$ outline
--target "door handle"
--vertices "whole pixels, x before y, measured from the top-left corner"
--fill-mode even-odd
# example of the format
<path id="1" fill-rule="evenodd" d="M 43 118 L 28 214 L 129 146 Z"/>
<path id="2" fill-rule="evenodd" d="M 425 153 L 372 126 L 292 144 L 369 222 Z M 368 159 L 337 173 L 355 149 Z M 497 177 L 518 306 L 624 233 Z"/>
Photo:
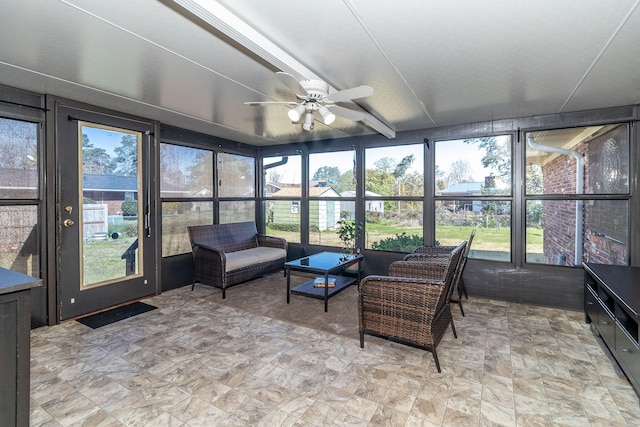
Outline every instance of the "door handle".
<path id="1" fill-rule="evenodd" d="M 66 227 L 70 227 L 74 225 L 74 221 L 70 219 L 66 219 L 63 221 L 63 225 Z"/>

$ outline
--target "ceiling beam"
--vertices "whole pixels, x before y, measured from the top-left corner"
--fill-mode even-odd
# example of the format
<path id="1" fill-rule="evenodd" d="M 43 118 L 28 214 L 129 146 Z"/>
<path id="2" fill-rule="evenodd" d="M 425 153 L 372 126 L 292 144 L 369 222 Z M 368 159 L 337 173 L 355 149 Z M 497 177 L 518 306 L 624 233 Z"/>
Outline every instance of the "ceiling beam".
<path id="1" fill-rule="evenodd" d="M 313 79 L 323 80 L 312 71 L 282 49 L 276 45 L 215 0 L 173 0 L 176 4 L 202 20 L 213 27 L 275 67 L 294 76 L 299 80 Z M 390 127 L 354 103 L 361 110 L 367 114 L 362 122 L 377 132 L 389 138 L 395 138 L 395 130 Z M 337 88 L 329 87 L 329 92 L 336 92 Z"/>

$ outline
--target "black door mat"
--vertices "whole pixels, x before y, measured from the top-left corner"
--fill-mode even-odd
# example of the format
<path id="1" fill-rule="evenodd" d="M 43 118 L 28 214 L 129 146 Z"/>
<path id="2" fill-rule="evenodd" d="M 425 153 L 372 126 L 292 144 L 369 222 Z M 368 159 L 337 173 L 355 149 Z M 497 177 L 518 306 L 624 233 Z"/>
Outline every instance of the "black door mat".
<path id="1" fill-rule="evenodd" d="M 77 321 L 94 329 L 117 322 L 117 321 L 125 319 L 156 309 L 157 307 L 141 302 L 135 302 L 130 304 L 118 307 L 92 315 L 77 319 Z"/>

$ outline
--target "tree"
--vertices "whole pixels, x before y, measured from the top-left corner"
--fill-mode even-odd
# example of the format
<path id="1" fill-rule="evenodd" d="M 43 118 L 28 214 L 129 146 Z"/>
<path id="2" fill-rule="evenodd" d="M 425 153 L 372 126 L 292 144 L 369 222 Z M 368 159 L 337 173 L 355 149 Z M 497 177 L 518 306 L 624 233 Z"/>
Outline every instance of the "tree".
<path id="1" fill-rule="evenodd" d="M 423 174 L 415 171 L 406 175 L 403 180 L 403 195 L 410 196 L 422 196 L 424 192 L 424 178 Z"/>
<path id="2" fill-rule="evenodd" d="M 332 184 L 332 186 L 337 192 L 341 193 L 345 191 L 352 190 L 356 189 L 355 185 L 353 172 L 351 170 L 347 170 L 339 176 L 338 180 L 336 184 Z"/>
<path id="3" fill-rule="evenodd" d="M 376 169 L 374 170 L 367 170 L 366 173 L 367 178 L 366 181 L 366 190 L 376 193 L 380 195 L 389 195 L 394 194 L 395 182 L 394 178 L 390 173 L 386 173 Z"/>
<path id="4" fill-rule="evenodd" d="M 138 150 L 138 138 L 132 134 L 127 134 L 122 136 L 120 143 L 121 145 L 114 149 L 116 156 L 114 160 L 115 168 L 115 173 L 124 176 L 137 176 Z"/>
<path id="5" fill-rule="evenodd" d="M 35 160 L 37 157 L 37 125 L 32 123 L 0 118 L 0 159 L 0 167 L 7 169 L 37 169 L 37 163 Z"/>
<path id="6" fill-rule="evenodd" d="M 278 183 L 281 181 L 282 177 L 282 173 L 276 169 L 270 169 L 268 173 L 268 182 L 274 183 Z"/>
<path id="7" fill-rule="evenodd" d="M 412 155 L 405 156 L 395 167 L 391 175 L 395 178 L 398 190 L 397 193 L 398 196 L 402 195 L 404 192 L 401 187 L 403 181 L 404 175 L 405 177 L 407 171 L 415 160 L 413 153 Z"/>
<path id="8" fill-rule="evenodd" d="M 397 180 L 401 179 L 406 173 L 409 168 L 412 164 L 414 162 L 415 158 L 413 154 L 406 156 L 396 165 L 392 174 Z"/>
<path id="9" fill-rule="evenodd" d="M 205 150 L 198 150 L 193 160 L 183 173 L 186 173 L 185 180 L 188 187 L 192 190 L 209 190 L 213 195 L 213 153 Z"/>
<path id="10" fill-rule="evenodd" d="M 82 164 L 84 173 L 93 174 L 108 174 L 112 173 L 113 158 L 102 148 L 96 148 L 90 141 L 86 134 L 82 134 Z"/>
<path id="11" fill-rule="evenodd" d="M 311 179 L 314 180 L 320 181 L 324 180 L 330 183 L 332 179 L 336 183 L 339 177 L 340 177 L 341 173 L 338 167 L 332 166 L 322 166 L 316 170 Z"/>
<path id="12" fill-rule="evenodd" d="M 470 182 L 472 178 L 472 169 L 469 161 L 465 160 L 455 160 L 451 165 L 450 170 L 447 181 L 449 187 L 459 183 Z"/>
<path id="13" fill-rule="evenodd" d="M 500 142 L 494 137 L 486 137 L 482 138 L 476 138 L 463 140 L 465 144 L 477 144 L 478 147 L 485 150 L 485 154 L 481 160 L 484 167 L 493 169 L 497 171 L 500 178 L 505 182 L 509 182 L 511 178 L 511 150 L 508 143 Z"/>
<path id="14" fill-rule="evenodd" d="M 395 160 L 389 157 L 385 157 L 378 160 L 374 163 L 375 170 L 384 173 L 392 173 L 392 172 L 395 167 Z"/>
<path id="15" fill-rule="evenodd" d="M 184 187 L 185 185 L 185 180 L 184 173 L 180 167 L 181 165 L 181 151 L 185 148 L 170 144 L 162 144 L 160 152 L 160 166 L 162 182 L 164 184 L 170 184 L 175 186 Z"/>
<path id="16" fill-rule="evenodd" d="M 255 162 L 253 158 L 244 156 L 225 153 L 220 153 L 217 157 L 218 187 L 220 196 L 225 196 L 253 195 L 255 193 L 254 180 Z"/>
<path id="17" fill-rule="evenodd" d="M 543 177 L 542 168 L 540 164 L 531 164 L 526 166 L 526 190 L 527 194 L 543 194 Z"/>
<path id="18" fill-rule="evenodd" d="M 435 166 L 435 170 L 436 186 L 437 190 L 442 190 L 446 188 L 446 175 L 438 165 Z"/>

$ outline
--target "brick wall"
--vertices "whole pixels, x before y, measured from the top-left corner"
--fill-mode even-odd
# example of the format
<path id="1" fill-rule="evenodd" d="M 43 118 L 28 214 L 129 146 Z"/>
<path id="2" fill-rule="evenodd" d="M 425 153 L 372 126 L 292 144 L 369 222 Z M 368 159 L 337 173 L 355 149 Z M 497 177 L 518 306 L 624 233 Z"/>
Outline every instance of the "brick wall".
<path id="1" fill-rule="evenodd" d="M 543 202 L 544 254 L 546 263 L 560 265 L 575 265 L 576 207 L 581 210 L 579 218 L 582 227 L 583 249 L 583 260 L 578 260 L 578 264 L 582 261 L 610 264 L 627 264 L 628 210 L 626 201 L 600 200 L 585 201 L 583 205 L 575 201 L 549 200 Z M 628 171 L 628 137 L 625 125 L 621 125 L 586 143 L 582 142 L 570 148 L 584 156 L 584 188 L 586 194 L 626 193 L 628 189 L 628 179 L 625 175 L 616 177 L 626 184 L 602 185 L 603 179 L 606 179 L 611 160 L 604 159 L 603 146 L 610 150 L 614 140 L 619 153 L 617 167 L 622 175 Z M 572 156 L 558 155 L 542 167 L 544 179 L 543 188 L 544 194 L 576 194 L 576 161 Z"/>

